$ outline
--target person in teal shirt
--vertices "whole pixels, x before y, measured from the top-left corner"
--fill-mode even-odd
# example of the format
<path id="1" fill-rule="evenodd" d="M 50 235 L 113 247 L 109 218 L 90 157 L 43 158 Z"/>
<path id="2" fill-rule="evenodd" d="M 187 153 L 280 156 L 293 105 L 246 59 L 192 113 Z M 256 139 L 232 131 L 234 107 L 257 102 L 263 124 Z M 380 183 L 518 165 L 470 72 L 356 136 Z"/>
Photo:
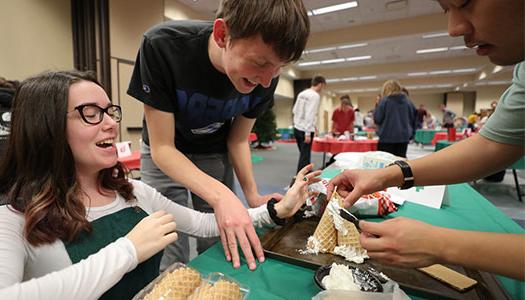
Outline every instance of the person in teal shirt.
<path id="1" fill-rule="evenodd" d="M 478 134 L 435 153 L 418 159 L 408 161 L 405 166 L 394 165 L 383 169 L 371 170 L 348 170 L 335 177 L 328 186 L 328 198 L 337 185 L 337 190 L 345 199 L 345 205 L 350 206 L 362 195 L 393 186 L 406 187 L 465 182 L 484 177 L 510 165 L 524 155 L 525 145 L 525 50 L 524 0 L 510 0 L 503 3 L 498 0 L 468 1 L 438 0 L 448 17 L 448 32 L 453 37 L 463 36 L 467 47 L 476 49 L 478 55 L 487 56 L 492 63 L 499 65 L 515 65 L 512 84 L 502 95 L 495 112 Z M 395 218 L 379 223 L 361 221 L 360 226 L 363 232 L 360 237 L 361 244 L 367 250 L 370 257 L 387 264 L 405 267 L 422 267 L 437 263 L 455 264 L 500 274 L 525 281 L 525 235 L 464 231 L 438 227 L 407 218 Z M 413 176 L 407 176 L 409 168 Z"/>

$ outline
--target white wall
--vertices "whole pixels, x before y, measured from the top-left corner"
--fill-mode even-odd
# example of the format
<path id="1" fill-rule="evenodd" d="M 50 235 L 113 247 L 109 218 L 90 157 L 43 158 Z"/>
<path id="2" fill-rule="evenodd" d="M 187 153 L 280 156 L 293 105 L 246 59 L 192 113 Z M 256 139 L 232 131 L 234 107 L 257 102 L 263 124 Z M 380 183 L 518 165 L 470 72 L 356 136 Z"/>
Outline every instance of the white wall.
<path id="1" fill-rule="evenodd" d="M 501 95 L 508 87 L 508 85 L 504 85 L 500 86 L 481 86 L 477 87 L 477 91 L 475 109 L 478 113 L 482 109 L 490 108 L 490 103 L 495 100 L 499 100 Z"/>

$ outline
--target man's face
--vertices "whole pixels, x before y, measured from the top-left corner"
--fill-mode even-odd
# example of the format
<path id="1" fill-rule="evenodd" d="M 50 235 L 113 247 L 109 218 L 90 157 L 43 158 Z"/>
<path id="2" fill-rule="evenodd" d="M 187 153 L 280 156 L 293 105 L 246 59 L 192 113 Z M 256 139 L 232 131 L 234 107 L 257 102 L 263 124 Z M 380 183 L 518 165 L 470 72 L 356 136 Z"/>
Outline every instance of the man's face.
<path id="1" fill-rule="evenodd" d="M 488 56 L 491 62 L 498 65 L 509 65 L 517 63 L 524 60 L 525 56 L 525 43 L 524 0 L 438 0 L 443 9 L 448 13 L 448 31 L 451 36 L 463 36 L 467 47 L 477 47 L 477 54 L 481 56 Z"/>
<path id="2" fill-rule="evenodd" d="M 254 37 L 239 39 L 232 42 L 228 37 L 222 57 L 222 67 L 237 91 L 244 94 L 249 93 L 259 84 L 266 88 L 270 86 L 272 79 L 278 76 L 282 68 L 286 63 L 281 61 L 271 46 L 265 44 L 259 35 Z"/>

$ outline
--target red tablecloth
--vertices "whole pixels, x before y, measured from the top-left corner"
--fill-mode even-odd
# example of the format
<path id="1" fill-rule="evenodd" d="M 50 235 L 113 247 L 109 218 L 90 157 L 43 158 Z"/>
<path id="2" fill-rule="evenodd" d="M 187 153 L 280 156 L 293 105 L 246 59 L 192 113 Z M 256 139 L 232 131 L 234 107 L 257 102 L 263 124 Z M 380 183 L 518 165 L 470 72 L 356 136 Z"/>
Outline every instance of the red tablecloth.
<path id="1" fill-rule="evenodd" d="M 448 139 L 447 132 L 436 132 L 431 142 L 432 145 L 435 145 L 437 141 L 442 140 L 446 140 Z M 464 134 L 459 132 L 457 132 L 456 135 L 456 140 L 462 139 Z"/>
<path id="2" fill-rule="evenodd" d="M 129 170 L 139 170 L 140 168 L 140 159 L 141 155 L 139 150 L 135 150 L 137 151 L 132 151 L 132 152 L 131 156 L 121 157 L 117 159 L 124 164 Z"/>
<path id="3" fill-rule="evenodd" d="M 258 138 L 256 133 L 252 132 L 251 132 L 249 136 L 249 142 L 253 142 L 257 140 L 257 138 Z"/>
<path id="4" fill-rule="evenodd" d="M 377 151 L 378 140 L 366 140 L 350 141 L 352 140 L 344 141 L 340 141 L 336 139 L 314 138 L 312 146 L 312 151 L 317 152 L 328 152 L 333 154 L 337 154 L 343 152 L 358 152 Z"/>

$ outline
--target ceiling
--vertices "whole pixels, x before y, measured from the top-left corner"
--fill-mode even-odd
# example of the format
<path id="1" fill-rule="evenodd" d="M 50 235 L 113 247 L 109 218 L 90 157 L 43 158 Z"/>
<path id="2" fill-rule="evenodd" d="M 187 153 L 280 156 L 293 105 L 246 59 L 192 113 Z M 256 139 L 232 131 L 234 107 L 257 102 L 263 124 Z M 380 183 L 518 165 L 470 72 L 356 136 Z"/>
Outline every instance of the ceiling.
<path id="1" fill-rule="evenodd" d="M 328 93 L 377 94 L 383 82 L 388 79 L 397 79 L 413 93 L 420 94 L 464 90 L 471 91 L 482 85 L 509 85 L 512 77 L 512 67 L 499 68 L 490 63 L 487 58 L 477 56 L 474 49 L 465 48 L 462 37 L 453 38 L 447 35 L 447 18 L 436 0 L 357 0 L 359 6 L 336 12 L 310 16 L 311 34 L 305 52 L 299 61 L 282 74 L 293 79 L 309 78 L 319 73 L 328 79 Z M 220 0 L 177 0 L 212 20 Z M 302 0 L 308 10 L 349 2 L 342 0 Z M 418 54 L 416 50 L 443 48 L 444 51 Z M 434 37 L 422 37 L 438 34 Z"/>

